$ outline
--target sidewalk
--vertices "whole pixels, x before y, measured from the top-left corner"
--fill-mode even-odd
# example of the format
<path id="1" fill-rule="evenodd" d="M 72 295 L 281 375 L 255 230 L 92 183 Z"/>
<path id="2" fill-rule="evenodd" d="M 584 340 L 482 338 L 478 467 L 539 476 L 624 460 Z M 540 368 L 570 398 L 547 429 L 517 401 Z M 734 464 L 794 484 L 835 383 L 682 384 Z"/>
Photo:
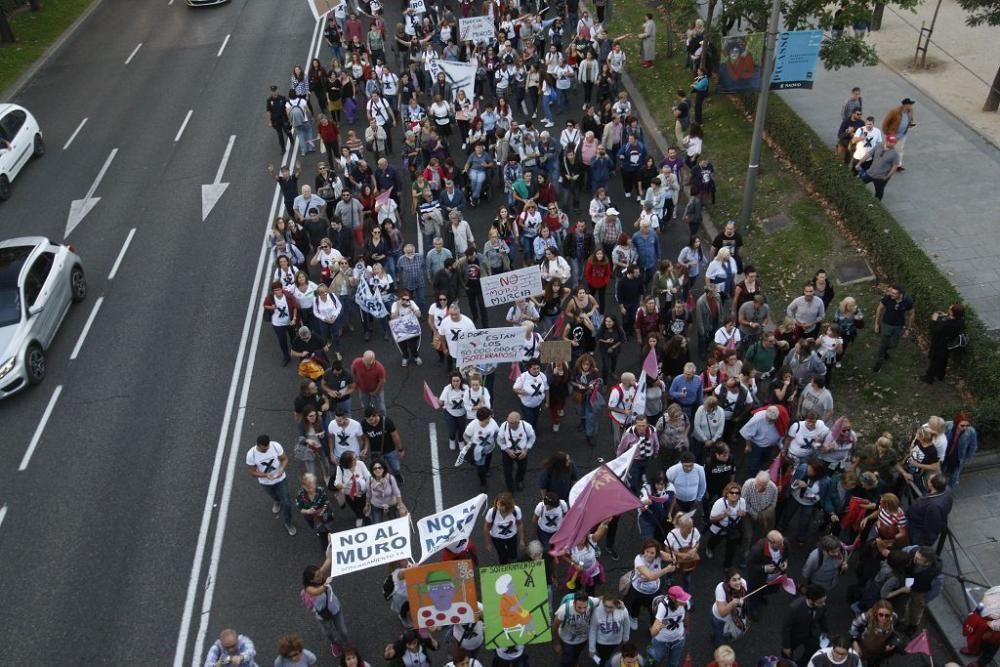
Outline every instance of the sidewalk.
<path id="1" fill-rule="evenodd" d="M 852 87 L 861 86 L 865 115 L 873 115 L 879 125 L 887 111 L 907 96 L 916 100 L 915 113 L 917 125 L 908 136 L 905 148 L 905 172 L 894 177 L 887 187 L 883 202 L 901 225 L 949 278 L 991 331 L 1000 332 L 1000 270 L 995 261 L 996 248 L 1000 246 L 1000 151 L 932 100 L 925 97 L 904 79 L 884 65 L 828 71 L 819 67 L 814 89 L 786 91 L 778 94 L 832 147 L 840 121 L 840 110 Z M 934 304 L 935 308 L 944 308 L 948 304 Z"/>

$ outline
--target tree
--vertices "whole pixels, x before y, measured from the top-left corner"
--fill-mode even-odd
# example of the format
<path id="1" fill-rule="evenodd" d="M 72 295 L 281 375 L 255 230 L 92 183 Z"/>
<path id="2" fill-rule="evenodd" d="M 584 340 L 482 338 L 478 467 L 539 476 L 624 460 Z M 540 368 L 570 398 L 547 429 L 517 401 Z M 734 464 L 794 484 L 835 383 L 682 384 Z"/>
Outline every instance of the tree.
<path id="1" fill-rule="evenodd" d="M 865 40 L 863 35 L 848 34 L 844 26 L 865 25 L 871 22 L 872 8 L 869 0 L 842 0 L 838 3 L 825 0 L 782 0 L 783 30 L 824 29 L 830 35 L 825 38 L 820 50 L 820 58 L 827 69 L 837 69 L 859 64 L 874 65 L 879 61 L 875 48 Z M 718 21 L 721 31 L 726 34 L 737 22 L 747 24 L 747 32 L 762 32 L 766 30 L 770 9 L 768 0 L 733 0 L 726 3 Z M 889 4 L 908 11 L 921 4 L 924 0 L 892 0 Z M 1000 0 L 963 0 L 969 2 L 997 4 Z"/>
<path id="2" fill-rule="evenodd" d="M 966 24 L 970 27 L 977 27 L 983 25 L 1000 26 L 1000 0 L 958 0 L 960 6 L 969 13 L 966 19 Z M 998 68 L 982 111 L 996 112 L 1000 106 L 1000 65 Z"/>

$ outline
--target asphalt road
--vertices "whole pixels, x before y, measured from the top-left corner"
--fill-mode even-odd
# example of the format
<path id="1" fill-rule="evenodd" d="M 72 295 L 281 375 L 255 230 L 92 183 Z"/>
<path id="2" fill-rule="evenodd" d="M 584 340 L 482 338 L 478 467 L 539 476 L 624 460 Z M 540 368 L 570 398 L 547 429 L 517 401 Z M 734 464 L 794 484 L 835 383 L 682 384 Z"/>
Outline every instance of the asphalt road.
<path id="1" fill-rule="evenodd" d="M 0 206 L 0 235 L 43 234 L 62 240 L 71 200 L 83 198 L 112 150 L 119 149 L 95 195 L 102 199 L 68 238 L 84 258 L 92 296 L 71 311 L 50 353 L 47 382 L 0 405 L 6 466 L 0 468 L 0 502 L 9 508 L 0 530 L 0 665 L 36 664 L 42 646 L 45 664 L 191 664 L 224 626 L 234 627 L 256 640 L 261 665 L 270 664 L 278 637 L 302 631 L 310 648 L 323 654 L 322 635 L 297 597 L 301 567 L 322 558 L 314 538 L 301 522 L 298 535 L 290 538 L 268 512 L 270 502 L 245 473 L 242 458 L 258 433 L 265 432 L 291 449 L 296 431 L 290 414 L 298 380 L 292 368 L 283 368 L 270 326 L 248 315 L 264 226 L 272 211 L 274 188 L 263 167 L 281 159 L 260 108 L 269 83 L 284 86 L 292 65 L 306 62 L 313 23 L 305 3 L 233 2 L 216 10 L 190 11 L 179 2 L 138 6 L 119 0 L 106 0 L 15 100 L 33 110 L 45 131 L 50 153 L 21 173 L 12 199 Z M 444 507 L 480 492 L 472 468 L 454 469 L 441 420 L 419 398 L 425 380 L 437 391 L 447 379 L 424 335 L 424 366 L 402 369 L 395 346 L 378 338 L 367 345 L 354 333 L 343 340 L 346 361 L 372 348 L 390 371 L 386 402 L 407 446 L 405 501 L 415 517 L 435 511 L 430 449 L 438 447 Z M 381 648 L 399 634 L 398 624 L 379 594 L 385 570 L 375 568 L 337 580 L 353 639 L 373 665 L 381 664 Z M 576 419 L 568 407 L 562 433 L 554 434 L 543 416 L 538 444 L 530 459 L 529 486 L 515 497 L 527 515 L 538 501 L 534 483 L 543 457 L 562 448 L 585 470 L 612 451 L 606 420 L 596 449 L 589 448 L 575 432 Z M 695 609 L 690 648 L 695 664 L 710 660 L 708 608 L 722 565 L 706 562 L 695 577 Z M 769 613 L 736 648 L 744 663 L 779 651 L 779 614 Z M 231 135 L 237 136 L 222 181 L 231 183 L 207 222 L 201 222 L 201 185 L 212 183 Z M 634 523 L 624 521 L 618 539 L 621 562 L 606 561 L 610 591 L 639 545 Z M 26 471 L 16 468 L 57 385 L 63 389 Z M 499 199 L 495 186 L 493 200 L 466 214 L 478 241 L 483 239 Z M 68 359 L 97 296 L 106 297 L 78 359 Z M 516 405 L 502 368 L 495 383 L 494 402 L 501 416 Z M 687 234 L 676 222 L 661 237 L 666 257 L 675 258 Z M 617 180 L 610 193 L 628 225 L 638 216 L 637 203 L 623 201 Z M 842 595 L 833 595 L 830 604 L 835 630 L 845 630 L 848 617 Z M 132 228 L 136 233 L 113 282 L 106 278 Z M 555 664 L 548 646 L 529 651 L 534 665 Z M 622 357 L 626 368 L 639 366 L 635 344 Z M 492 471 L 490 496 L 503 488 L 502 473 Z M 303 182 L 311 181 L 318 155 L 306 160 Z M 89 119 L 68 149 L 61 149 L 85 117 Z M 389 27 L 398 20 L 398 7 L 387 5 Z M 493 308 L 490 323 L 502 322 L 504 308 Z M 404 235 L 415 239 L 413 219 L 406 219 Z M 438 442 L 430 440 L 428 423 L 437 423 Z M 178 141 L 175 137 L 189 110 L 191 117 Z M 338 517 L 346 529 L 354 517 Z"/>

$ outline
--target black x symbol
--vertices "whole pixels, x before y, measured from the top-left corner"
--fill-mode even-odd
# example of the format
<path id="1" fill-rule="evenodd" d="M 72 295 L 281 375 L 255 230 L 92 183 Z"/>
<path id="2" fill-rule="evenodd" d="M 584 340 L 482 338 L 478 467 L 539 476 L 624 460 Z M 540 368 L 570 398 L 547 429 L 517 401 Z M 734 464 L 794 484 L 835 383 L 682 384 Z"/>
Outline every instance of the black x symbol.
<path id="1" fill-rule="evenodd" d="M 267 460 L 260 463 L 263 467 L 263 473 L 269 473 L 275 470 L 275 459 L 272 458 Z"/>
<path id="2" fill-rule="evenodd" d="M 339 445 L 346 447 L 348 446 L 348 435 L 345 431 L 337 434 L 338 442 Z"/>
<path id="3" fill-rule="evenodd" d="M 283 318 L 288 317 L 289 313 L 288 312 L 287 306 L 276 306 L 279 318 Z"/>
<path id="4" fill-rule="evenodd" d="M 531 387 L 532 389 L 532 396 L 542 396 L 542 387 L 541 383 L 532 383 Z"/>
<path id="5" fill-rule="evenodd" d="M 452 337 L 451 340 L 454 341 L 458 341 L 461 333 L 461 330 L 451 330 Z"/>
<path id="6" fill-rule="evenodd" d="M 511 535 L 513 532 L 513 521 L 505 523 L 499 524 L 497 526 L 498 533 L 502 536 Z"/>
<path id="7" fill-rule="evenodd" d="M 558 521 L 561 517 L 561 515 L 547 515 L 543 515 L 545 522 L 546 527 L 556 528 Z"/>
<path id="8" fill-rule="evenodd" d="M 462 399 L 454 400 L 455 399 L 451 400 L 452 408 L 454 410 L 456 410 L 462 408 L 462 403 L 463 405 Z"/>

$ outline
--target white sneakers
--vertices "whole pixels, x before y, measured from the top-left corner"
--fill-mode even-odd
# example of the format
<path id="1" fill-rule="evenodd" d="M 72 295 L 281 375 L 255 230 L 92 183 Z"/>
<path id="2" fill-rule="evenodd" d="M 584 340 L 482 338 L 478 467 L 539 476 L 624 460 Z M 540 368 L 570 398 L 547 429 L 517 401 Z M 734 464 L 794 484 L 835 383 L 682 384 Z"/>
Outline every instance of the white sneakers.
<path id="1" fill-rule="evenodd" d="M 285 524 L 285 528 L 289 535 L 294 537 L 297 533 L 297 531 L 296 527 L 292 524 Z"/>
<path id="2" fill-rule="evenodd" d="M 272 513 L 276 515 L 280 512 L 281 507 L 280 503 L 276 502 L 275 501 L 272 505 Z"/>
<path id="3" fill-rule="evenodd" d="M 358 528 L 362 527 L 365 521 L 361 518 L 357 518 L 355 522 L 355 526 Z"/>

